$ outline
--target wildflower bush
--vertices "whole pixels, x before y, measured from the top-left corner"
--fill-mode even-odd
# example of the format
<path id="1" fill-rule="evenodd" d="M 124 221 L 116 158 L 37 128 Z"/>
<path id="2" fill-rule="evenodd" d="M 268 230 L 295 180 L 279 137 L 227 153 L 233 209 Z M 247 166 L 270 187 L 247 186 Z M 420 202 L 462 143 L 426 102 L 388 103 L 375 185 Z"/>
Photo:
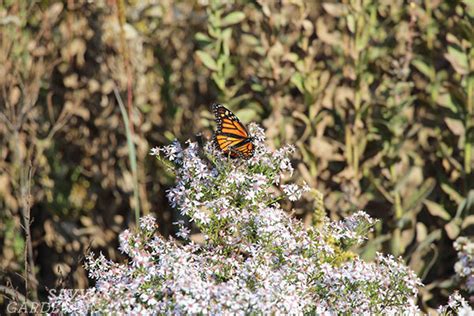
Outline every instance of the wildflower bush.
<path id="1" fill-rule="evenodd" d="M 256 138 L 256 154 L 249 160 L 232 160 L 218 153 L 210 143 L 202 150 L 195 142 L 187 142 L 184 147 L 177 141 L 170 145 L 154 149 L 152 153 L 162 156 L 172 163 L 177 182 L 168 192 L 169 201 L 181 214 L 186 216 L 202 233 L 205 242 L 197 244 L 189 240 L 189 228 L 178 221 L 180 242 L 171 238 L 167 240 L 157 234 L 157 224 L 152 216 L 142 217 L 137 231 L 127 230 L 120 235 L 120 249 L 131 258 L 129 264 L 118 264 L 106 259 L 103 255 L 87 257 L 87 267 L 90 277 L 96 281 L 96 286 L 76 297 L 66 291 L 50 299 L 54 306 L 66 313 L 102 311 L 127 312 L 155 312 L 179 314 L 215 314 L 282 313 L 286 314 L 313 313 L 372 313 L 395 314 L 402 312 L 414 313 L 418 310 L 416 304 L 417 287 L 421 284 L 415 274 L 400 261 L 378 253 L 375 262 L 367 263 L 350 250 L 361 244 L 375 222 L 365 213 L 360 211 L 342 221 L 332 221 L 323 217 L 318 226 L 304 227 L 302 222 L 291 217 L 281 209 L 278 200 L 286 198 L 297 201 L 310 188 L 295 184 L 283 184 L 284 176 L 293 172 L 289 159 L 295 148 L 287 146 L 273 152 L 263 145 L 263 131 L 254 125 L 250 127 Z"/>

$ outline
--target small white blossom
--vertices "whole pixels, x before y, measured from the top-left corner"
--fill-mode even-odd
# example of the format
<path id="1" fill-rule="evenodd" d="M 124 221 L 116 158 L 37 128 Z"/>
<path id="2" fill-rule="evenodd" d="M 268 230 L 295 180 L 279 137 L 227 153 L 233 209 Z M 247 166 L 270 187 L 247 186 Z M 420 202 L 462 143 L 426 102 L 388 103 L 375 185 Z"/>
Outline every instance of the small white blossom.
<path id="1" fill-rule="evenodd" d="M 160 148 L 159 147 L 155 147 L 150 150 L 150 155 L 158 156 L 160 152 Z"/>
<path id="2" fill-rule="evenodd" d="M 155 230 L 156 220 L 153 216 L 149 215 L 148 215 L 141 218 L 140 219 L 140 227 L 142 230 L 149 231 L 153 231 L 154 228 Z"/>
<path id="3" fill-rule="evenodd" d="M 174 141 L 173 143 L 167 146 L 165 146 L 159 149 L 159 151 L 162 151 L 167 159 L 171 161 L 174 161 L 182 157 L 182 150 L 181 145 L 178 141 Z M 154 152 L 158 152 L 156 149 Z"/>
<path id="4" fill-rule="evenodd" d="M 184 227 L 180 227 L 180 228 L 176 235 L 179 237 L 180 237 L 184 239 L 189 239 L 190 233 L 191 232 L 189 228 L 182 226 Z"/>
<path id="5" fill-rule="evenodd" d="M 300 199 L 303 193 L 309 191 L 309 188 L 306 184 L 303 188 L 295 184 L 289 184 L 287 185 L 282 185 L 283 191 L 290 201 L 296 201 Z"/>

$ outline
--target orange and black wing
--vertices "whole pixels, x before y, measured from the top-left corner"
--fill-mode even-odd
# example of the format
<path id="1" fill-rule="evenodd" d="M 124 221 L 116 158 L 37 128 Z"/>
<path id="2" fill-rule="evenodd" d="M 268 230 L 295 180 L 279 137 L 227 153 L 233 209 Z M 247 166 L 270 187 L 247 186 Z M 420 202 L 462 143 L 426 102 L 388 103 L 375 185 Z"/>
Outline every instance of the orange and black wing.
<path id="1" fill-rule="evenodd" d="M 249 133 L 245 127 L 235 115 L 229 110 L 223 106 L 219 104 L 213 104 L 213 111 L 216 118 L 217 128 L 217 134 L 228 134 L 236 137 L 245 138 L 249 138 Z"/>
<path id="2" fill-rule="evenodd" d="M 254 145 L 251 141 L 250 138 L 248 141 L 244 141 L 232 147 L 231 152 L 231 157 L 233 152 L 236 156 L 246 159 L 248 159 L 252 157 L 254 152 Z"/>
<path id="3" fill-rule="evenodd" d="M 253 155 L 254 146 L 246 128 L 232 112 L 223 106 L 215 103 L 212 107 L 216 119 L 217 129 L 215 136 L 215 140 L 217 145 L 224 154 L 230 154 L 230 157 L 234 158 L 239 157 L 247 159 Z"/>

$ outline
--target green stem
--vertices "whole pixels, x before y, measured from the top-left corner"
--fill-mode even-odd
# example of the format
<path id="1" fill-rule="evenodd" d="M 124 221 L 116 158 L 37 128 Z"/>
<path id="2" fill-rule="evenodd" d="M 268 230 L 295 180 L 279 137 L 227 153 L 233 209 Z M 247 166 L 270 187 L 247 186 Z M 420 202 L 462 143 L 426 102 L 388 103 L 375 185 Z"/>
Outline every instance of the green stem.
<path id="1" fill-rule="evenodd" d="M 393 232 L 393 235 L 391 243 L 391 251 L 393 255 L 398 256 L 404 251 L 404 247 L 401 243 L 401 227 L 399 227 L 399 224 L 404 212 L 402 206 L 400 193 L 397 191 L 393 191 L 394 199 L 394 214 L 396 226 Z M 393 184 L 396 184 L 396 178 L 395 165 L 391 165 L 390 167 L 391 179 Z"/>
<path id="2" fill-rule="evenodd" d="M 471 162 L 472 154 L 472 138 L 470 130 L 472 129 L 474 123 L 472 118 L 474 113 L 474 75 L 470 75 L 467 79 L 467 111 L 465 127 L 465 144 L 464 167 L 466 175 L 469 180 L 469 176 L 472 170 Z"/>
<path id="3" fill-rule="evenodd" d="M 285 198 L 283 197 L 285 196 L 279 196 L 267 203 L 266 202 L 266 206 L 272 205 L 273 204 Z"/>

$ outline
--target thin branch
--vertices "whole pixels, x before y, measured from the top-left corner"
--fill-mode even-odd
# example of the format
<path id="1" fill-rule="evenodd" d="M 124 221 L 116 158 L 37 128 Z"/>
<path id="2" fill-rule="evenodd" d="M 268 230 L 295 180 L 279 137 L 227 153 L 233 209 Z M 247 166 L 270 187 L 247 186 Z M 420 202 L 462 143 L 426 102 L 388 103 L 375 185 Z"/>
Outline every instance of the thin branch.
<path id="1" fill-rule="evenodd" d="M 36 278 L 34 270 L 34 260 L 31 236 L 31 232 L 30 227 L 32 222 L 31 215 L 31 188 L 32 178 L 34 173 L 34 169 L 30 162 L 26 175 L 22 171 L 20 176 L 22 177 L 21 184 L 21 196 L 23 204 L 22 212 L 23 222 L 23 228 L 25 232 L 26 243 L 24 256 L 25 264 L 25 292 L 28 296 L 29 284 L 30 286 L 29 279 L 30 278 L 36 281 L 32 283 L 32 293 L 33 297 L 36 301 L 38 300 L 37 289 L 36 283 L 37 284 Z"/>

